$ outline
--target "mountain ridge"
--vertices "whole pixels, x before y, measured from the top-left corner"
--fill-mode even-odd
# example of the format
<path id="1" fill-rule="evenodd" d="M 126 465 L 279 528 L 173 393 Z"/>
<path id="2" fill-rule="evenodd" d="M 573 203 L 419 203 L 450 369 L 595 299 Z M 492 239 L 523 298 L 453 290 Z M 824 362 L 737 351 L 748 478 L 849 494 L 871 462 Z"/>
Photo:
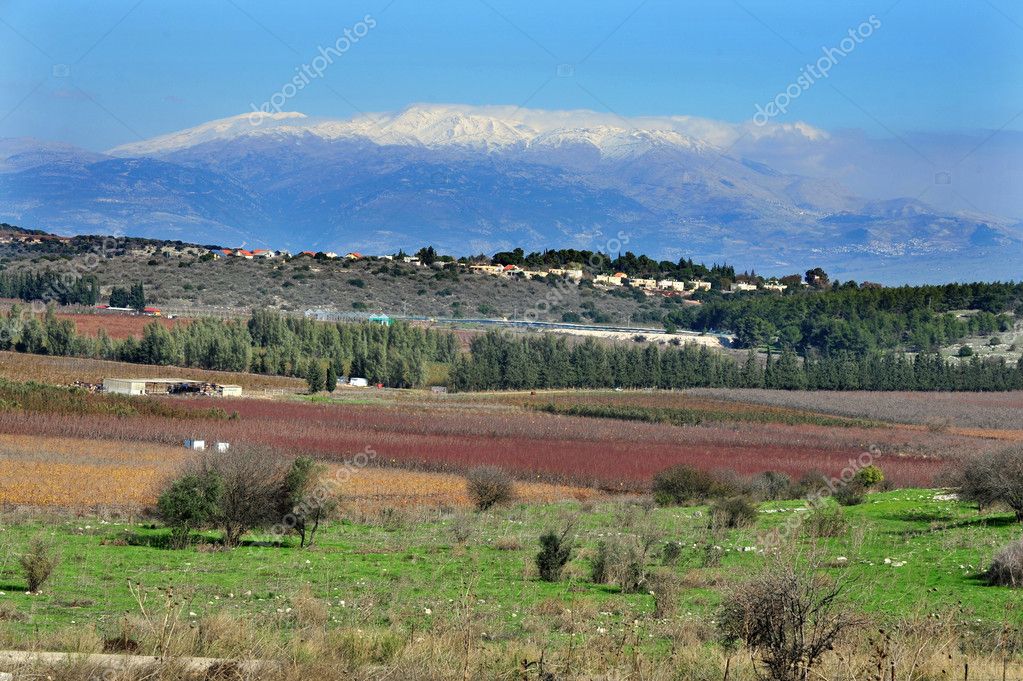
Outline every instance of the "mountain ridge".
<path id="1" fill-rule="evenodd" d="M 855 196 L 835 180 L 784 173 L 753 158 L 731 156 L 726 148 L 689 132 L 724 140 L 722 129 L 688 117 L 618 120 L 609 115 L 446 105 L 419 106 L 392 113 L 364 115 L 345 120 L 317 119 L 298 112 L 237 115 L 97 153 L 60 145 L 8 140 L 0 143 L 0 219 L 71 233 L 94 231 L 99 227 L 146 236 L 324 250 L 387 250 L 432 242 L 450 252 L 486 252 L 514 246 L 605 249 L 612 243 L 666 257 L 684 256 L 762 268 L 796 268 L 811 262 L 865 277 L 912 266 L 948 272 L 984 262 L 1011 275 L 1004 253 L 1023 251 L 1020 227 L 996 216 L 943 213 L 913 199 L 868 200 Z M 731 133 L 819 138 L 828 133 L 788 123 L 751 132 L 738 126 Z M 943 253 L 958 259 L 941 263 Z"/>

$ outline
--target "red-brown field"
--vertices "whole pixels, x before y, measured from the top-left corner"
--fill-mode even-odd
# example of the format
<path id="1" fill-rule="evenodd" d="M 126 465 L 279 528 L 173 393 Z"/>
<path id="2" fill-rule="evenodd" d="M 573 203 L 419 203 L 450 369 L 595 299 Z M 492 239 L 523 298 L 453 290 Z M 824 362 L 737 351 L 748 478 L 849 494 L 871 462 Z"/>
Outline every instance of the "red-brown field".
<path id="1" fill-rule="evenodd" d="M 154 322 L 158 323 L 169 329 L 179 324 L 189 323 L 190 320 L 181 318 L 171 319 L 160 317 L 154 317 L 107 313 L 84 314 L 68 313 L 58 313 L 56 317 L 73 321 L 79 334 L 96 337 L 100 329 L 104 329 L 108 336 L 116 340 L 132 337 L 141 338 L 145 325 Z"/>
<path id="2" fill-rule="evenodd" d="M 294 453 L 309 453 L 326 460 L 341 461 L 370 448 L 378 465 L 441 471 L 459 471 L 484 463 L 501 465 L 523 478 L 562 481 L 621 490 L 644 490 L 655 473 L 673 464 L 686 463 L 707 469 L 730 469 L 745 475 L 773 469 L 797 476 L 814 468 L 834 474 L 872 445 L 882 452 L 879 462 L 892 482 L 902 485 L 930 485 L 948 457 L 994 448 L 999 442 L 911 427 L 835 427 L 765 423 L 723 423 L 686 427 L 605 419 L 556 416 L 493 403 L 455 399 L 433 400 L 424 397 L 422 406 L 405 403 L 315 405 L 297 401 L 217 400 L 217 405 L 239 414 L 238 420 L 219 421 L 136 418 L 59 416 L 43 414 L 0 414 L 0 432 L 176 444 L 188 437 L 266 444 Z M 171 398 L 186 406 L 208 407 L 211 401 Z"/>

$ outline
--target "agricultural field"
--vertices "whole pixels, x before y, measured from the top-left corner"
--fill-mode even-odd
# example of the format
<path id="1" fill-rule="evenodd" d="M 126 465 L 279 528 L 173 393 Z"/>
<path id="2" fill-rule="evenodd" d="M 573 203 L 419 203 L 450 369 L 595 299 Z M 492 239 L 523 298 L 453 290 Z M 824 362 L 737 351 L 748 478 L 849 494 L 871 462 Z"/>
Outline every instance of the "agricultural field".
<path id="1" fill-rule="evenodd" d="M 687 392 L 692 395 L 747 404 L 765 405 L 800 410 L 809 410 L 854 418 L 865 418 L 892 422 L 924 425 L 937 429 L 946 429 L 950 427 L 1001 430 L 1023 429 L 1023 392 L 972 393 L 821 391 L 811 393 L 795 391 L 757 390 L 733 390 L 709 388 L 696 388 Z"/>
<path id="2" fill-rule="evenodd" d="M 372 390 L 349 391 L 331 403 L 282 400 L 230 399 L 166 399 L 181 408 L 201 410 L 214 406 L 233 416 L 228 419 L 186 419 L 150 416 L 127 419 L 114 415 L 0 413 L 0 429 L 8 433 L 177 444 L 188 438 L 268 446 L 286 452 L 340 462 L 369 447 L 376 453 L 375 465 L 458 473 L 480 464 L 500 465 L 518 477 L 596 487 L 610 491 L 645 492 L 654 473 L 681 462 L 707 470 L 730 469 L 743 476 L 774 469 L 796 477 L 815 469 L 833 474 L 870 447 L 882 458 L 892 484 L 930 486 L 951 458 L 998 447 L 999 441 L 890 424 L 868 427 L 736 421 L 716 421 L 687 426 L 546 413 L 485 398 L 433 399 Z"/>
<path id="3" fill-rule="evenodd" d="M 191 320 L 180 318 L 171 319 L 163 317 L 155 317 L 119 314 L 77 313 L 58 312 L 56 316 L 60 319 L 69 319 L 74 323 L 78 333 L 84 336 L 96 337 L 101 329 L 113 340 L 122 340 L 130 337 L 141 338 L 146 325 L 153 322 L 157 323 L 168 329 L 180 324 L 187 323 Z"/>
<path id="4" fill-rule="evenodd" d="M 83 358 L 49 356 L 0 351 L 0 378 L 16 381 L 32 381 L 60 385 L 70 385 L 78 381 L 86 383 L 101 383 L 104 377 L 127 377 L 150 378 L 154 377 L 191 378 L 213 382 L 238 384 L 249 393 L 262 393 L 297 392 L 305 388 L 305 380 L 294 378 L 257 374 L 226 372 L 187 368 L 147 365 Z"/>
<path id="5" fill-rule="evenodd" d="M 861 679 L 881 662 L 898 666 L 896 681 L 960 678 L 968 665 L 972 679 L 1023 676 L 1023 661 L 1010 649 L 1023 626 L 1023 606 L 1007 587 L 986 586 L 984 571 L 1001 548 L 1020 534 L 1013 516 L 998 507 L 979 510 L 942 488 L 949 468 L 965 457 L 1001 450 L 1018 434 L 1019 394 L 926 396 L 949 419 L 938 428 L 917 417 L 912 394 L 892 395 L 889 403 L 836 393 L 771 393 L 763 391 L 564 391 L 438 395 L 412 390 L 350 389 L 310 397 L 293 389 L 252 398 L 124 398 L 68 392 L 59 388 L 3 382 L 0 416 L 0 642 L 7 648 L 285 660 L 281 672 L 240 678 L 570 679 L 599 677 L 612 669 L 623 678 L 679 679 L 755 679 L 749 656 L 722 645 L 717 620 L 727 597 L 752 576 L 784 564 L 802 566 L 843 587 L 840 602 L 857 622 L 821 662 L 822 679 Z M 255 528 L 229 549 L 215 528 L 199 528 L 182 549 L 155 513 L 159 495 L 199 455 L 181 446 L 187 438 L 230 442 L 233 450 L 258 448 L 267 458 L 309 456 L 323 464 L 333 505 L 312 547 L 302 548 L 296 536 Z M 884 472 L 884 484 L 850 507 L 828 498 L 820 509 L 803 497 L 758 499 L 745 522 L 722 525 L 715 505 L 656 506 L 651 499 L 651 481 L 663 470 L 681 463 L 739 484 L 769 470 L 797 480 L 815 471 L 833 477 L 866 451 Z M 512 476 L 513 498 L 480 511 L 466 478 L 479 465 L 496 466 Z M 110 363 L 3 354 L 4 376 L 42 369 L 63 379 L 79 368 L 104 371 Z M 60 555 L 52 576 L 40 593 L 26 593 L 19 561 L 41 537 Z M 560 580 L 543 581 L 537 567 L 538 538 L 547 530 L 561 531 L 572 547 Z M 87 681 L 98 674 L 83 658 L 67 666 L 32 666 L 32 674 Z M 622 564 L 598 579 L 608 545 Z M 249 377 L 225 373 L 224 382 L 241 382 Z"/>

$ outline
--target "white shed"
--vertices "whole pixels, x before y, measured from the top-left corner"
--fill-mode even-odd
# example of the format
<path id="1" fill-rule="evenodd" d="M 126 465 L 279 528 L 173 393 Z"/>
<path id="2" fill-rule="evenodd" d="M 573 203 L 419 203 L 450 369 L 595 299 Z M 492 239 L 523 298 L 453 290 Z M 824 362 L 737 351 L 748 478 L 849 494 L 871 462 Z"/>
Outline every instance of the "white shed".
<path id="1" fill-rule="evenodd" d="M 368 387 L 368 382 L 366 378 L 358 377 L 351 377 L 349 383 L 351 386 L 362 387 Z"/>
<path id="2" fill-rule="evenodd" d="M 146 391 L 146 381 L 143 379 L 134 379 L 104 378 L 103 383 L 103 388 L 104 392 L 128 395 L 144 395 Z"/>

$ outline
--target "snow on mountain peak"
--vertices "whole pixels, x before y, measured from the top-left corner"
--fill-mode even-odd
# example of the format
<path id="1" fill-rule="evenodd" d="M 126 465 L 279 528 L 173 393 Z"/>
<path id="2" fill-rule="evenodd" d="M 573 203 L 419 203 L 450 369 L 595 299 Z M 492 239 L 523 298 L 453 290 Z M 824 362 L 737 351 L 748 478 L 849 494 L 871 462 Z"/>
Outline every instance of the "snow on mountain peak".
<path id="1" fill-rule="evenodd" d="M 622 158 L 641 154 L 656 148 L 677 149 L 700 153 L 714 148 L 714 144 L 680 132 L 671 119 L 637 119 L 638 127 L 624 127 L 597 114 L 588 116 L 578 112 L 552 112 L 546 117 L 540 112 L 497 107 L 471 107 L 456 105 L 413 105 L 399 112 L 363 115 L 350 119 L 315 119 L 298 112 L 263 113 L 254 112 L 208 122 L 195 127 L 114 148 L 109 153 L 116 156 L 161 155 L 215 141 L 227 141 L 250 137 L 311 135 L 325 140 L 362 139 L 380 145 L 399 145 L 432 148 L 460 148 L 489 153 L 517 149 L 550 149 L 573 145 L 592 145 L 604 158 Z"/>

